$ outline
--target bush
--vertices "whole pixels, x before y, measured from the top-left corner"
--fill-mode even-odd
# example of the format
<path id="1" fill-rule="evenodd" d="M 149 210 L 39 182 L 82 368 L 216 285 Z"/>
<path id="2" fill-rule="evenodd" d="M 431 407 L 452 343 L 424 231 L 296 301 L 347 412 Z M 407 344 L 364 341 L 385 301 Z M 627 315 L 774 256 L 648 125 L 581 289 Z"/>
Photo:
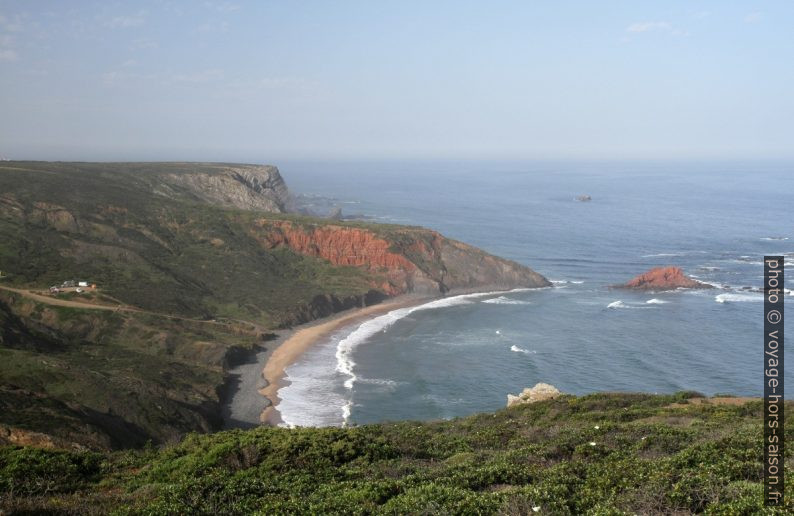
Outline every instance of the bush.
<path id="1" fill-rule="evenodd" d="M 101 470 L 102 458 L 99 454 L 85 452 L 79 453 L 45 450 L 33 448 L 6 447 L 0 449 L 0 492 L 7 494 L 9 497 L 42 495 L 72 492 L 97 479 Z"/>

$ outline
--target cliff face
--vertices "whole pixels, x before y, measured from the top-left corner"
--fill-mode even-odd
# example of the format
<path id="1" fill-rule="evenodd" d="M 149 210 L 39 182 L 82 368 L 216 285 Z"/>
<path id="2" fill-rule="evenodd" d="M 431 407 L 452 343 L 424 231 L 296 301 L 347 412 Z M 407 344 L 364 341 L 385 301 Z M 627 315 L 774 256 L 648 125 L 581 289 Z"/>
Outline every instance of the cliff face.
<path id="1" fill-rule="evenodd" d="M 390 296 L 407 293 L 414 293 L 435 295 L 455 291 L 550 286 L 545 277 L 515 262 L 496 257 L 474 247 L 446 238 L 434 231 L 418 228 L 403 228 L 378 231 L 368 228 L 333 225 L 299 224 L 289 221 L 259 219 L 252 229 L 252 235 L 268 249 L 286 247 L 298 253 L 323 259 L 334 265 L 356 266 L 366 269 L 373 278 L 371 286 Z"/>
<path id="2" fill-rule="evenodd" d="M 160 177 L 166 185 L 182 190 L 196 198 L 209 203 L 229 208 L 280 213 L 286 212 L 289 199 L 288 189 L 277 168 L 273 166 L 236 165 L 232 166 L 219 166 L 209 171 L 206 166 L 199 170 L 175 173 L 166 173 Z"/>
<path id="3" fill-rule="evenodd" d="M 654 268 L 636 277 L 624 284 L 616 287 L 643 290 L 671 290 L 679 288 L 695 288 L 704 289 L 713 288 L 712 285 L 700 282 L 686 276 L 680 268 L 671 266 Z"/>

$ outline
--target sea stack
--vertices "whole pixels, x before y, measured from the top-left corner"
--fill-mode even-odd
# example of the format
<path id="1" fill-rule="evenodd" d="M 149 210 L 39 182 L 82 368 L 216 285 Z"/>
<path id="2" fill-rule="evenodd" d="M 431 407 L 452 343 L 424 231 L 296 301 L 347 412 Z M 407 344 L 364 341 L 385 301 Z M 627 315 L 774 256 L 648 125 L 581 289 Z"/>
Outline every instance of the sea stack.
<path id="1" fill-rule="evenodd" d="M 617 288 L 624 288 L 640 290 L 651 290 L 655 291 L 668 290 L 672 290 L 680 288 L 705 289 L 715 288 L 712 285 L 695 280 L 685 275 L 680 267 L 672 266 L 654 268 L 636 277 L 624 284 L 614 286 Z"/>

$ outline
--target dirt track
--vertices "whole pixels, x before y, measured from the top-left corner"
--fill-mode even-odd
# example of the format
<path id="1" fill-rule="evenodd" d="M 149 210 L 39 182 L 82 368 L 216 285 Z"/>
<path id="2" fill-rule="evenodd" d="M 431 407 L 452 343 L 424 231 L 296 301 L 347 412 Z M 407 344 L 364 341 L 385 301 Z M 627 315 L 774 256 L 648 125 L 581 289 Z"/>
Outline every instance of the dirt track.
<path id="1" fill-rule="evenodd" d="M 33 300 L 46 304 L 80 309 L 112 311 L 117 312 L 121 311 L 141 314 L 145 314 L 177 320 L 206 324 L 229 326 L 229 322 L 225 322 L 213 320 L 195 319 L 143 310 L 129 305 L 106 305 L 60 299 L 22 289 L 0 286 L 0 290 L 4 290 L 16 293 Z M 251 326 L 255 332 L 262 327 L 256 323 L 248 321 L 236 320 L 228 320 L 231 322 L 243 323 Z"/>
<path id="2" fill-rule="evenodd" d="M 14 292 L 42 303 L 58 306 L 87 309 L 142 312 L 142 310 L 123 305 L 104 305 L 81 302 L 69 300 L 59 299 L 44 295 L 35 293 L 28 290 L 0 286 L 0 289 L 8 291 Z"/>

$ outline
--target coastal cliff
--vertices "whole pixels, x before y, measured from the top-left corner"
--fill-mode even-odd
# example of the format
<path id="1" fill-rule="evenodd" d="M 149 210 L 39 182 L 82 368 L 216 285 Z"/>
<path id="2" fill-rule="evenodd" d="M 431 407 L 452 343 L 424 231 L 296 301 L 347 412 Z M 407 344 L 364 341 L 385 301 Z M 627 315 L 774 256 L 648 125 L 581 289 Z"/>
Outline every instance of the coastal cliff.
<path id="1" fill-rule="evenodd" d="M 289 193 L 285 182 L 276 167 L 265 165 L 217 165 L 208 170 L 204 168 L 177 172 L 168 172 L 159 176 L 163 183 L 163 188 L 158 189 L 158 193 L 165 194 L 168 187 L 177 190 L 182 190 L 197 199 L 214 205 L 245 210 L 283 213 L 288 211 Z"/>
<path id="2" fill-rule="evenodd" d="M 536 288 L 550 286 L 548 280 L 534 271 L 515 262 L 496 257 L 474 247 L 445 237 L 437 232 L 421 228 L 404 227 L 383 229 L 379 228 L 346 227 L 334 224 L 296 223 L 289 221 L 259 219 L 250 231 L 268 249 L 285 247 L 304 255 L 321 258 L 337 266 L 364 267 L 373 277 L 371 286 L 390 296 L 408 293 L 431 295 L 445 294 L 451 291 L 466 291 L 480 289 Z"/>
<path id="3" fill-rule="evenodd" d="M 549 286 L 548 280 L 530 269 L 424 228 L 349 221 L 333 221 L 288 213 L 290 195 L 276 167 L 203 163 L 88 163 L 0 162 L 0 354 L 0 424 L 9 429 L 0 438 L 19 443 L 40 434 L 93 448 L 126 448 L 175 441 L 189 431 L 212 432 L 222 426 L 219 392 L 226 383 L 230 356 L 261 348 L 266 334 L 352 308 L 372 305 L 404 293 L 427 297 L 475 291 Z M 98 286 L 87 292 L 51 292 L 49 288 L 72 280 Z"/>

